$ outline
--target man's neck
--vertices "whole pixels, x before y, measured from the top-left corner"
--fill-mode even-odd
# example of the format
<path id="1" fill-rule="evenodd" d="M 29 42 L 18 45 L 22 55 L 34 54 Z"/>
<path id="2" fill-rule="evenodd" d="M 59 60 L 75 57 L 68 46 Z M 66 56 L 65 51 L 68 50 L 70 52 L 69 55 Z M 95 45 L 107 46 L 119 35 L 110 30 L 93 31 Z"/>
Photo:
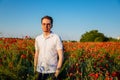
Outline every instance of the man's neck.
<path id="1" fill-rule="evenodd" d="M 48 32 L 43 32 L 44 37 L 46 38 L 51 32 L 52 31 Z"/>

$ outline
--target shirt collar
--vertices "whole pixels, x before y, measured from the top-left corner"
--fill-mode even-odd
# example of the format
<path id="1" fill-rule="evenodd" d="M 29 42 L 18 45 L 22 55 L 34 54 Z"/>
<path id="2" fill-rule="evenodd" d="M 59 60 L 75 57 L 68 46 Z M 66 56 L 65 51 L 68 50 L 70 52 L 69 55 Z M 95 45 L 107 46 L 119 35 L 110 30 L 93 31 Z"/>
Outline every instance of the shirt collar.
<path id="1" fill-rule="evenodd" d="M 53 37 L 54 32 L 53 34 L 52 30 L 49 35 L 48 34 L 47 38 L 45 38 L 43 35 L 42 33 L 42 38 L 44 39 L 48 39 L 48 38 Z"/>

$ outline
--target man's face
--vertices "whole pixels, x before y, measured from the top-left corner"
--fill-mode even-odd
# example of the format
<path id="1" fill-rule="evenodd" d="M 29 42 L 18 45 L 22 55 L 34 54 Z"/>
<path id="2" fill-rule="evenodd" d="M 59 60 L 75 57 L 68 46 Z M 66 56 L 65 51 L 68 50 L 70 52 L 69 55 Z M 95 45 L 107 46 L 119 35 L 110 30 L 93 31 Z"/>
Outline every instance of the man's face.
<path id="1" fill-rule="evenodd" d="M 50 32 L 50 31 L 52 27 L 51 21 L 48 19 L 43 19 L 42 22 L 42 28 L 43 32 Z"/>

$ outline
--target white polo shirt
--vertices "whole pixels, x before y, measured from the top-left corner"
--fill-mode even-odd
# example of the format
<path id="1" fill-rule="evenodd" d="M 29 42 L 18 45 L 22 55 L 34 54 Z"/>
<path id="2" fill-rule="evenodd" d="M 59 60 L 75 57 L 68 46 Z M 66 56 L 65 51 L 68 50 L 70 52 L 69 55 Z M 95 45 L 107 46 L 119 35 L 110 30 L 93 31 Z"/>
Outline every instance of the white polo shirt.
<path id="1" fill-rule="evenodd" d="M 57 50 L 62 49 L 63 49 L 62 41 L 61 40 L 59 36 L 53 33 L 50 33 L 50 34 L 46 39 L 43 35 L 43 34 L 39 36 L 36 37 L 35 42 L 35 50 L 39 50 L 38 60 L 37 71 L 41 73 L 54 73 L 56 70 L 58 61 L 57 58 L 58 57 Z"/>

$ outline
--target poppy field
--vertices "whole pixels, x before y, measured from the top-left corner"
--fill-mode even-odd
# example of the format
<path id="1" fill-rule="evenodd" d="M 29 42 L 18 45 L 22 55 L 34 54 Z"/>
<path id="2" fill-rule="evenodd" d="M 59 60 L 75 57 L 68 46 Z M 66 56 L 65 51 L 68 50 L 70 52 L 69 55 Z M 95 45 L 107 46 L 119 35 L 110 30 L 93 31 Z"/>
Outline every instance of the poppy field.
<path id="1" fill-rule="evenodd" d="M 120 42 L 63 42 L 64 48 L 64 59 L 63 66 L 60 73 L 59 77 L 59 80 L 120 80 Z M 34 59 L 34 54 L 35 50 L 34 45 L 34 39 L 26 38 L 22 39 L 18 38 L 0 38 L 0 80 L 35 80 L 37 74 L 35 74 L 33 69 Z"/>

